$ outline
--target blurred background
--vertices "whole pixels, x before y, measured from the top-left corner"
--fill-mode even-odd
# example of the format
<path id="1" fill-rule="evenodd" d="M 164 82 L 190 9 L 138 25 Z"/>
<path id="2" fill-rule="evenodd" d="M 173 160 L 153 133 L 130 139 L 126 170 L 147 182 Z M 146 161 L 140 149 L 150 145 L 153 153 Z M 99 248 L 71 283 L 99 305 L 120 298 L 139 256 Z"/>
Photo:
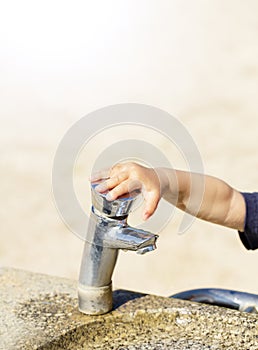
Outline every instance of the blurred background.
<path id="1" fill-rule="evenodd" d="M 257 191 L 257 155 L 258 109 L 257 101 L 258 85 L 258 2 L 254 0 L 171 0 L 49 1 L 11 0 L 0 4 L 0 89 L 1 93 L 0 164 L 1 183 L 0 190 L 1 203 L 0 210 L 0 265 L 8 266 L 77 279 L 82 255 L 83 242 L 69 231 L 59 216 L 54 203 L 51 185 L 51 174 L 54 156 L 59 143 L 67 130 L 78 120 L 94 110 L 113 104 L 133 102 L 146 104 L 161 108 L 177 118 L 191 134 L 201 153 L 206 173 L 222 178 L 241 191 Z M 245 251 L 235 231 L 197 220 L 184 235 L 176 234 L 183 214 L 176 211 L 171 221 L 159 233 L 158 250 L 145 256 L 121 252 L 113 278 L 114 287 L 162 295 L 168 295 L 186 289 L 201 287 L 221 287 L 258 293 L 258 282 L 255 271 L 258 260 L 258 252 Z M 83 198 L 89 187 L 88 179 L 97 145 L 111 137 L 105 134 L 88 144 L 76 173 L 78 191 Z M 164 153 L 174 159 L 173 166 L 182 168 L 182 163 L 165 142 L 157 141 Z M 117 130 L 112 135 L 114 142 L 119 135 Z"/>

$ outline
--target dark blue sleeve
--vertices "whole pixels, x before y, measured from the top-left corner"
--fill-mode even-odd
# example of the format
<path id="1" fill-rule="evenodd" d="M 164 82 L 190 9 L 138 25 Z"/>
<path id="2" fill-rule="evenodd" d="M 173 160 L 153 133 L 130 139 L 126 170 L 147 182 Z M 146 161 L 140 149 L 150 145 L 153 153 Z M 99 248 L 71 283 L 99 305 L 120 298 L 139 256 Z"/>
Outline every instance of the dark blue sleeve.
<path id="1" fill-rule="evenodd" d="M 245 223 L 244 232 L 239 232 L 239 236 L 242 242 L 246 249 L 250 250 L 254 250 L 258 248 L 258 193 L 256 192 L 254 193 L 242 193 L 243 196 L 245 200 L 246 206 L 246 212 Z"/>

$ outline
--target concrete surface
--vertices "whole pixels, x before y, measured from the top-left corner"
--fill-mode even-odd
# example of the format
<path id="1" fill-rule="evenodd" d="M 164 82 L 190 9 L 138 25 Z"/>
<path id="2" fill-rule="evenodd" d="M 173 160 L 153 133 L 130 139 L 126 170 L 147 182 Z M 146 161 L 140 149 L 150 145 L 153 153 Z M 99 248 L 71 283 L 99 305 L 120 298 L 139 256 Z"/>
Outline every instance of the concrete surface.
<path id="1" fill-rule="evenodd" d="M 5 350 L 28 349 L 53 350 L 69 349 L 74 350 L 82 349 L 86 350 L 101 349 L 106 350 L 110 349 L 131 350 L 150 349 L 154 350 L 173 349 L 232 349 L 251 350 L 258 349 L 258 320 L 257 316 L 218 307 L 155 296 L 120 290 L 114 292 L 114 312 L 101 316 L 87 316 L 79 313 L 77 307 L 76 282 L 66 279 L 3 267 L 0 271 L 0 349 Z"/>

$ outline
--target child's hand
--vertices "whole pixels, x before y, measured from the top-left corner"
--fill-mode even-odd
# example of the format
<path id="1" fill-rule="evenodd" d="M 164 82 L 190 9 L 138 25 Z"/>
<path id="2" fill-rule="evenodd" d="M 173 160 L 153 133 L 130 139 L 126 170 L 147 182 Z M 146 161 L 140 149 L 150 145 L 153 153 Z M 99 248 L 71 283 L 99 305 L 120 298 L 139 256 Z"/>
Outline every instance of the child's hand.
<path id="1" fill-rule="evenodd" d="M 171 204 L 188 213 L 204 220 L 243 231 L 245 223 L 246 209 L 244 198 L 240 192 L 234 189 L 223 181 L 215 177 L 178 170 L 163 168 L 147 168 L 135 163 L 122 163 L 116 165 L 110 169 L 98 172 L 93 175 L 91 179 L 92 182 L 104 179 L 95 189 L 101 193 L 109 191 L 106 198 L 109 200 L 114 200 L 121 196 L 138 189 L 142 192 L 145 202 L 145 206 L 142 219 L 147 220 L 155 211 L 161 198 L 162 197 Z"/>
<path id="2" fill-rule="evenodd" d="M 114 200 L 123 195 L 140 189 L 143 195 L 145 202 L 145 206 L 142 219 L 147 220 L 155 211 L 161 198 L 163 192 L 166 185 L 165 181 L 161 181 L 161 169 L 157 169 L 147 168 L 138 164 L 129 162 L 116 165 L 110 169 L 100 171 L 92 175 L 91 180 L 92 182 L 104 179 L 95 189 L 101 193 L 109 191 L 106 198 L 109 200 Z"/>

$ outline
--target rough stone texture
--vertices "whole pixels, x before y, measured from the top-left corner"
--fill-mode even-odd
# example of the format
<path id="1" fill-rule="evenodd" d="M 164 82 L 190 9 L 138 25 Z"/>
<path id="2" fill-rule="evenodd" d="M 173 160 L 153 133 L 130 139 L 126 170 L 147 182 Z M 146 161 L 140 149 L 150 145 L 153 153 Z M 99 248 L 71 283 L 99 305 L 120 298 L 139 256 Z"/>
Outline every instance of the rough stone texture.
<path id="1" fill-rule="evenodd" d="M 0 349 L 38 349 L 42 350 L 79 349 L 117 349 L 121 350 L 160 349 L 258 349 L 258 316 L 218 307 L 161 297 L 125 291 L 114 291 L 114 312 L 101 316 L 87 316 L 80 313 L 77 307 L 77 286 L 75 281 L 6 268 L 1 268 L 0 273 L 0 307 L 1 311 L 0 326 Z"/>

